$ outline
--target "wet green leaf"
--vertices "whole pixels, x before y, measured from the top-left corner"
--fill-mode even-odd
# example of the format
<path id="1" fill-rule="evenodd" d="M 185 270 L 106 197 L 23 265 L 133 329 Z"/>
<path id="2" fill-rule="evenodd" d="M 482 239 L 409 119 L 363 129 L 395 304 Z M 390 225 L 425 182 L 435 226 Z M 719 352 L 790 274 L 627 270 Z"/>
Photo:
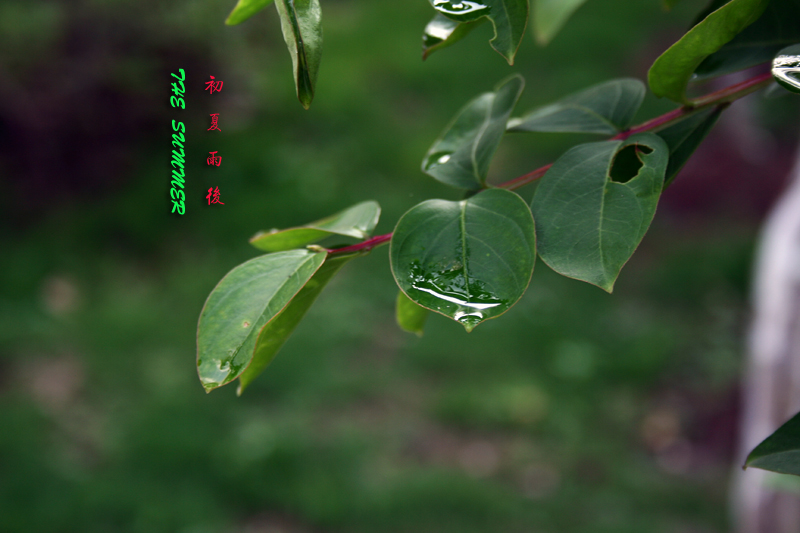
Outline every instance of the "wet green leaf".
<path id="1" fill-rule="evenodd" d="M 800 93 L 800 44 L 795 44 L 779 51 L 772 63 L 772 74 L 776 82 L 781 86 L 787 90 L 794 93 Z"/>
<path id="2" fill-rule="evenodd" d="M 610 292 L 621 269 L 636 249 L 652 221 L 661 191 L 668 162 L 668 147 L 662 139 L 654 134 L 646 133 L 632 136 L 624 141 L 607 141 L 576 146 L 559 158 L 540 181 L 532 202 L 532 211 L 536 222 L 537 250 L 540 256 L 553 270 L 569 277 L 589 282 Z"/>
<path id="3" fill-rule="evenodd" d="M 426 308 L 420 306 L 411 300 L 401 291 L 399 291 L 396 302 L 396 316 L 397 322 L 401 329 L 408 332 L 413 333 L 421 337 L 424 331 L 424 325 L 429 312 Z"/>
<path id="4" fill-rule="evenodd" d="M 471 22 L 487 16 L 494 28 L 494 36 L 490 41 L 491 46 L 507 60 L 509 64 L 513 64 L 515 54 L 521 42 L 528 21 L 528 0 L 481 0 L 481 2 L 461 0 L 430 0 L 431 4 L 438 12 L 451 19 L 458 22 Z"/>
<path id="5" fill-rule="evenodd" d="M 752 24 L 746 28 L 718 51 L 706 58 L 695 70 L 695 76 L 702 79 L 726 74 L 770 61 L 784 47 L 800 42 L 800 26 L 797 22 L 800 18 L 800 4 L 795 0 L 771 0 L 763 14 Z"/>
<path id="6" fill-rule="evenodd" d="M 258 337 L 251 363 L 239 377 L 238 396 L 259 375 L 263 372 L 272 361 L 323 289 L 338 271 L 348 262 L 360 254 L 329 255 L 325 261 L 288 304 L 264 326 Z"/>
<path id="7" fill-rule="evenodd" d="M 423 160 L 422 170 L 439 181 L 452 186 L 467 189 L 476 189 L 484 187 L 490 164 L 505 131 L 507 121 L 524 87 L 523 77 L 516 75 L 500 83 L 494 92 L 485 93 L 474 99 L 463 108 L 434 143 Z"/>
<path id="8" fill-rule="evenodd" d="M 768 5 L 769 0 L 732 0 L 710 14 L 688 32 L 657 59 L 652 66 L 648 75 L 649 84 L 652 91 L 656 96 L 669 98 L 680 103 L 688 103 L 685 94 L 687 85 L 693 73 L 705 58 L 719 50 L 745 28 L 757 20 Z"/>
<path id="9" fill-rule="evenodd" d="M 714 126 L 722 111 L 722 107 L 714 107 L 695 114 L 658 132 L 659 136 L 665 141 L 669 149 L 669 161 L 665 175 L 665 187 L 671 183 Z"/>
<path id="10" fill-rule="evenodd" d="M 437 13 L 431 21 L 426 26 L 423 33 L 423 60 L 427 59 L 428 56 L 435 51 L 450 46 L 463 38 L 475 28 L 487 20 L 485 17 L 471 22 L 458 22 L 448 18 L 441 14 Z"/>
<path id="11" fill-rule="evenodd" d="M 800 475 L 800 414 L 797 414 L 756 447 L 749 455 L 745 463 L 745 467 L 753 467 L 786 474 Z"/>
<path id="12" fill-rule="evenodd" d="M 304 108 L 308 109 L 313 99 L 322 50 L 322 37 L 321 10 L 318 0 L 276 0 L 276 5 L 280 18 L 283 35 L 292 59 L 293 67 L 298 98 Z"/>
<path id="13" fill-rule="evenodd" d="M 533 0 L 533 23 L 536 40 L 541 44 L 547 44 L 560 30 L 569 18 L 586 0 Z"/>
<path id="14" fill-rule="evenodd" d="M 374 201 L 364 201 L 336 214 L 303 226 L 281 230 L 273 230 L 265 232 L 260 232 L 250 239 L 250 243 L 258 249 L 269 252 L 273 252 L 298 248 L 321 240 L 332 235 L 339 235 L 351 237 L 362 240 L 370 237 L 379 219 L 380 213 L 380 205 Z"/>
<path id="15" fill-rule="evenodd" d="M 413 301 L 422 306 L 458 321 L 469 331 L 483 321 L 500 315 L 510 308 L 525 292 L 533 270 L 535 255 L 535 238 L 533 218 L 525 202 L 515 193 L 502 189 L 488 189 L 462 201 L 428 200 L 412 208 L 398 222 L 391 242 L 390 257 L 393 274 L 401 290 Z"/>
<path id="16" fill-rule="evenodd" d="M 236 25 L 246 20 L 266 7 L 272 0 L 239 0 L 237 4 L 226 20 L 226 25 Z"/>
<path id="17" fill-rule="evenodd" d="M 636 79 L 624 78 L 599 84 L 577 93 L 568 96 L 555 103 L 532 110 L 520 118 L 511 119 L 508 123 L 508 131 L 593 133 L 613 135 L 629 127 L 643 100 L 646 90 L 642 82 Z"/>
<path id="18" fill-rule="evenodd" d="M 259 333 L 263 327 L 283 309 L 311 278 L 325 260 L 326 252 L 314 252 L 307 250 L 293 250 L 259 256 L 236 267 L 223 278 L 210 294 L 201 312 L 197 335 L 198 352 L 197 357 L 198 376 L 207 392 L 235 380 L 251 362 Z"/>

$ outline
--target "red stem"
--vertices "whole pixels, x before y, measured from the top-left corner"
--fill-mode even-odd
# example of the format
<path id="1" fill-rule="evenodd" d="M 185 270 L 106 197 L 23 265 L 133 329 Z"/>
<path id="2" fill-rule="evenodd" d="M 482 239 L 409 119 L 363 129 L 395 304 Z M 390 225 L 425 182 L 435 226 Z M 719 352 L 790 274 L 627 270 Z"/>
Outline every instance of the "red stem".
<path id="1" fill-rule="evenodd" d="M 345 247 L 327 250 L 329 254 L 338 254 L 361 251 L 368 251 L 376 247 L 386 243 L 391 240 L 392 233 L 376 236 L 357 244 Z"/>

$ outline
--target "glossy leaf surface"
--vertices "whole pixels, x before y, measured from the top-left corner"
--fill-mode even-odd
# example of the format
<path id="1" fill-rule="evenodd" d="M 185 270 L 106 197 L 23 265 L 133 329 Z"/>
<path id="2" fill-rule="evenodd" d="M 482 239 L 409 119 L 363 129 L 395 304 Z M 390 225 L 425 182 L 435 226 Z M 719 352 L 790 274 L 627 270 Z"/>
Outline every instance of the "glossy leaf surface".
<path id="1" fill-rule="evenodd" d="M 586 0 L 533 0 L 533 23 L 535 36 L 537 41 L 542 44 L 550 42 L 553 38 L 564 25 L 569 18 Z"/>
<path id="2" fill-rule="evenodd" d="M 591 283 L 610 292 L 621 269 L 633 253 L 646 232 L 655 213 L 668 162 L 668 148 L 665 142 L 654 134 L 646 133 L 632 136 L 624 141 L 607 141 L 576 146 L 559 158 L 540 181 L 532 202 L 532 211 L 536 222 L 537 250 L 541 258 L 554 270 L 566 276 Z"/>
<path id="3" fill-rule="evenodd" d="M 786 474 L 800 475 L 800 414 L 797 414 L 756 447 L 748 456 L 745 465 L 747 467 L 753 467 Z"/>
<path id="4" fill-rule="evenodd" d="M 362 240 L 370 237 L 379 220 L 380 212 L 380 205 L 374 201 L 365 201 L 329 217 L 316 221 L 304 226 L 280 230 L 273 230 L 266 232 L 260 232 L 250 239 L 250 243 L 255 247 L 263 251 L 272 252 L 294 249 L 319 241 L 332 235 L 339 235 L 351 237 Z"/>
<path id="5" fill-rule="evenodd" d="M 481 2 L 461 0 L 430 0 L 432 6 L 441 14 L 455 21 L 462 22 L 471 22 L 487 16 L 494 28 L 494 36 L 490 41 L 491 46 L 507 60 L 509 64 L 513 64 L 515 54 L 521 42 L 528 21 L 528 0 L 481 0 Z"/>
<path id="6" fill-rule="evenodd" d="M 722 107 L 715 107 L 695 114 L 658 132 L 659 136 L 665 141 L 669 149 L 669 161 L 665 175 L 665 187 L 671 183 L 714 126 L 722 112 Z"/>
<path id="7" fill-rule="evenodd" d="M 800 93 L 800 44 L 781 49 L 772 62 L 772 75 L 777 83 L 789 91 L 795 93 Z"/>
<path id="8" fill-rule="evenodd" d="M 599 84 L 564 98 L 555 103 L 530 111 L 522 117 L 511 119 L 508 124 L 508 131 L 593 133 L 613 135 L 629 127 L 643 100 L 646 90 L 642 82 L 635 79 L 625 78 Z"/>
<path id="9" fill-rule="evenodd" d="M 422 56 L 424 61 L 433 52 L 452 45 L 461 40 L 475 28 L 487 20 L 485 17 L 471 22 L 458 22 L 437 13 L 431 21 L 426 26 L 423 33 L 423 52 Z"/>
<path id="10" fill-rule="evenodd" d="M 228 17 L 225 23 L 228 25 L 236 25 L 246 20 L 266 7 L 272 0 L 239 0 L 235 7 Z"/>
<path id="11" fill-rule="evenodd" d="M 283 35 L 292 59 L 296 87 L 298 98 L 304 108 L 308 109 L 314 97 L 315 87 L 322 51 L 322 37 L 321 10 L 318 0 L 276 0 L 276 5 L 280 18 Z"/>
<path id="12" fill-rule="evenodd" d="M 685 94 L 687 85 L 696 68 L 702 63 L 704 59 L 719 50 L 745 28 L 757 20 L 768 5 L 769 0 L 732 0 L 710 14 L 688 32 L 657 59 L 652 66 L 648 75 L 649 84 L 652 91 L 656 96 L 665 97 L 680 103 L 688 103 Z"/>
<path id="13" fill-rule="evenodd" d="M 391 242 L 390 255 L 393 274 L 401 290 L 415 303 L 459 321 L 469 332 L 482 321 L 504 314 L 524 293 L 530 280 L 535 260 L 535 239 L 533 218 L 525 202 L 515 193 L 502 189 L 488 189 L 462 201 L 428 200 L 412 208 L 398 222 Z"/>
<path id="14" fill-rule="evenodd" d="M 784 47 L 800 42 L 800 26 L 797 22 L 800 18 L 800 3 L 795 0 L 771 0 L 765 11 L 758 20 L 746 28 L 718 51 L 706 58 L 695 70 L 695 75 L 700 78 L 719 76 L 770 61 Z"/>
<path id="15" fill-rule="evenodd" d="M 272 361 L 323 289 L 338 271 L 348 262 L 359 254 L 328 255 L 325 261 L 283 310 L 266 323 L 259 335 L 251 363 L 239 377 L 239 386 L 236 394 L 240 395 L 244 390 L 257 376 L 261 374 Z"/>
<path id="16" fill-rule="evenodd" d="M 398 291 L 398 295 L 396 301 L 396 317 L 399 327 L 405 331 L 416 334 L 421 337 L 424 331 L 424 325 L 428 316 L 429 312 L 426 308 L 422 307 L 411 300 L 402 291 Z"/>
<path id="17" fill-rule="evenodd" d="M 513 76 L 499 85 L 494 92 L 486 93 L 474 99 L 463 108 L 431 147 L 423 160 L 422 170 L 439 181 L 452 186 L 467 189 L 476 189 L 484 187 L 490 164 L 505 131 L 507 121 L 524 87 L 524 80 L 519 76 Z"/>
<path id="18" fill-rule="evenodd" d="M 223 278 L 210 294 L 201 312 L 197 335 L 198 353 L 197 357 L 198 375 L 207 392 L 235 380 L 251 362 L 258 337 L 262 328 L 283 309 L 311 278 L 325 260 L 326 252 L 314 252 L 306 250 L 293 250 L 259 256 L 236 267 Z"/>

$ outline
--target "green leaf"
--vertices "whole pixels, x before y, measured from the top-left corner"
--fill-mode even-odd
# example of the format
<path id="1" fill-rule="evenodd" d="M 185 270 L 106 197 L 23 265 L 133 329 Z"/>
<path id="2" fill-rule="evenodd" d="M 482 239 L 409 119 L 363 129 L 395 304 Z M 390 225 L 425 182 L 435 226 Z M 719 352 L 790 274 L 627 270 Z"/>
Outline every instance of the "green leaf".
<path id="1" fill-rule="evenodd" d="M 266 7 L 272 0 L 239 0 L 237 4 L 225 22 L 226 25 L 238 25 Z"/>
<path id="2" fill-rule="evenodd" d="M 674 179 L 694 152 L 702 142 L 715 124 L 722 112 L 723 107 L 717 106 L 695 114 L 662 130 L 658 131 L 658 135 L 666 142 L 669 150 L 669 161 L 665 175 L 664 187 L 668 186 Z"/>
<path id="3" fill-rule="evenodd" d="M 654 134 L 646 133 L 632 136 L 624 141 L 607 141 L 576 146 L 559 158 L 540 181 L 533 199 L 531 208 L 536 222 L 537 249 L 541 258 L 554 270 L 566 276 L 588 282 L 611 292 L 620 270 L 634 252 L 647 230 L 654 215 L 662 187 L 668 160 L 668 148 L 665 142 Z"/>
<path id="4" fill-rule="evenodd" d="M 528 0 L 484 0 L 480 2 L 461 0 L 430 0 L 432 6 L 446 17 L 459 22 L 472 22 L 486 16 L 491 22 L 494 28 L 494 36 L 490 41 L 491 46 L 507 60 L 509 64 L 513 64 L 514 58 L 523 36 L 528 21 Z"/>
<path id="5" fill-rule="evenodd" d="M 800 4 L 795 0 L 771 0 L 767 8 L 758 20 L 746 28 L 718 51 L 706 58 L 695 70 L 695 77 L 706 78 L 727 74 L 769 61 L 784 47 L 800 42 L 800 26 L 797 22 L 800 18 Z"/>
<path id="6" fill-rule="evenodd" d="M 274 229 L 267 232 L 259 232 L 249 240 L 251 244 L 258 249 L 269 252 L 273 252 L 298 248 L 316 242 L 333 235 L 339 235 L 351 237 L 362 240 L 370 237 L 379 219 L 380 213 L 380 205 L 374 201 L 365 201 L 329 217 L 311 223 L 303 226 L 281 230 Z"/>
<path id="7" fill-rule="evenodd" d="M 448 18 L 438 12 L 431 21 L 426 25 L 423 35 L 423 60 L 427 59 L 428 56 L 435 51 L 452 45 L 459 41 L 477 27 L 487 20 L 485 17 L 471 22 L 458 22 Z"/>
<path id="8" fill-rule="evenodd" d="M 311 278 L 325 260 L 326 252 L 315 252 L 307 250 L 293 250 L 259 256 L 236 267 L 223 278 L 210 294 L 201 312 L 197 335 L 198 352 L 197 357 L 198 376 L 207 392 L 235 380 L 251 362 L 258 337 L 262 328 L 283 309 Z"/>
<path id="9" fill-rule="evenodd" d="M 338 271 L 349 261 L 360 254 L 353 254 L 329 255 L 325 261 L 284 309 L 272 318 L 263 328 L 258 337 L 251 363 L 239 377 L 239 386 L 236 395 L 240 395 L 244 390 L 257 376 L 261 374 L 272 361 L 323 289 Z"/>
<path id="10" fill-rule="evenodd" d="M 548 44 L 552 39 L 561 29 L 569 18 L 586 0 L 533 0 L 533 22 L 536 39 L 540 44 Z"/>
<path id="11" fill-rule="evenodd" d="M 503 136 L 508 119 L 524 87 L 524 79 L 517 75 L 502 82 L 496 88 L 494 92 L 485 93 L 469 102 L 448 126 L 431 147 L 422 162 L 422 170 L 439 181 L 452 186 L 467 189 L 484 188 L 489 166 Z"/>
<path id="12" fill-rule="evenodd" d="M 800 475 L 800 414 L 797 414 L 779 428 L 756 447 L 749 455 L 745 463 L 745 467 L 753 467 L 786 474 Z"/>
<path id="13" fill-rule="evenodd" d="M 577 93 L 568 96 L 555 103 L 532 110 L 520 118 L 511 119 L 508 123 L 508 131 L 593 133 L 612 135 L 629 127 L 644 98 L 646 88 L 641 81 L 629 78 L 623 78 L 599 84 Z"/>
<path id="14" fill-rule="evenodd" d="M 773 60 L 771 72 L 776 82 L 789 91 L 795 93 L 800 93 L 800 43 L 792 46 L 782 49 Z"/>
<path id="15" fill-rule="evenodd" d="M 429 200 L 421 203 L 404 214 L 398 222 L 391 242 L 390 257 L 393 274 L 402 292 L 417 304 L 458 321 L 469 331 L 483 321 L 500 315 L 510 308 L 524 293 L 530 280 L 535 260 L 535 235 L 533 218 L 525 202 L 515 193 L 502 189 L 488 189 L 462 201 Z"/>
<path id="16" fill-rule="evenodd" d="M 318 0 L 276 0 L 275 4 L 279 13 L 283 35 L 292 59 L 293 67 L 298 98 L 305 109 L 309 108 L 314 96 L 315 87 L 322 51 L 322 37 L 321 10 Z"/>
<path id="17" fill-rule="evenodd" d="M 681 103 L 688 103 L 685 94 L 687 85 L 693 73 L 706 57 L 716 52 L 749 25 L 756 21 L 768 5 L 769 0 L 732 0 L 710 14 L 674 44 L 655 61 L 649 72 L 648 77 L 651 90 L 657 97 L 666 97 Z"/>
<path id="18" fill-rule="evenodd" d="M 408 332 L 413 333 L 421 337 L 424 331 L 424 325 L 429 312 L 426 308 L 422 307 L 411 300 L 400 290 L 396 300 L 396 316 L 397 322 L 401 329 Z"/>

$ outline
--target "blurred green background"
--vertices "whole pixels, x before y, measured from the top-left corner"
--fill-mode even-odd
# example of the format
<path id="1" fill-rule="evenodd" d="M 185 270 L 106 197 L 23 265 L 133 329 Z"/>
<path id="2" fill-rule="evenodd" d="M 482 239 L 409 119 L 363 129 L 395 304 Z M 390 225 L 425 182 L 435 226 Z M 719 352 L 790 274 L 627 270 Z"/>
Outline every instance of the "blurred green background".
<path id="1" fill-rule="evenodd" d="M 195 371 L 195 325 L 206 295 L 228 270 L 258 253 L 246 240 L 258 230 L 302 224 L 371 198 L 384 209 L 377 233 L 388 233 L 403 212 L 428 197 L 459 197 L 418 170 L 428 146 L 465 102 L 516 71 L 528 79 L 518 112 L 619 75 L 645 79 L 650 62 L 680 36 L 700 7 L 689 1 L 666 13 L 658 0 L 590 0 L 546 49 L 526 35 L 513 68 L 488 46 L 488 24 L 457 45 L 421 61 L 421 30 L 433 13 L 427 1 L 383 2 L 323 0 L 325 46 L 315 102 L 307 112 L 296 102 L 290 64 L 273 6 L 237 27 L 223 26 L 233 0 L 3 1 L 0 10 L 0 274 L 0 532 L 185 532 L 189 533 L 434 532 L 704 533 L 730 531 L 726 506 L 728 474 L 743 459 L 734 452 L 750 268 L 758 225 L 782 185 L 797 134 L 789 120 L 798 113 L 791 98 L 735 104 L 665 197 L 648 236 L 623 273 L 614 294 L 557 276 L 539 261 L 529 292 L 510 312 L 467 335 L 459 324 L 432 315 L 421 339 L 398 330 L 392 317 L 396 291 L 384 247 L 351 264 L 331 283 L 266 373 L 238 399 L 233 386 L 205 395 Z M 541 166 L 587 136 L 519 135 L 504 139 L 489 175 L 498 183 Z M 169 215 L 171 119 L 187 123 L 187 215 Z M 170 72 L 187 71 L 186 110 L 169 108 Z M 649 95 L 638 122 L 671 108 Z M 202 90 L 210 74 L 225 82 L 222 92 L 210 95 Z M 207 188 L 219 186 L 224 206 L 206 206 Z M 224 158 L 219 169 L 204 164 L 212 149 Z M 209 113 L 220 113 L 220 132 L 208 132 Z"/>

